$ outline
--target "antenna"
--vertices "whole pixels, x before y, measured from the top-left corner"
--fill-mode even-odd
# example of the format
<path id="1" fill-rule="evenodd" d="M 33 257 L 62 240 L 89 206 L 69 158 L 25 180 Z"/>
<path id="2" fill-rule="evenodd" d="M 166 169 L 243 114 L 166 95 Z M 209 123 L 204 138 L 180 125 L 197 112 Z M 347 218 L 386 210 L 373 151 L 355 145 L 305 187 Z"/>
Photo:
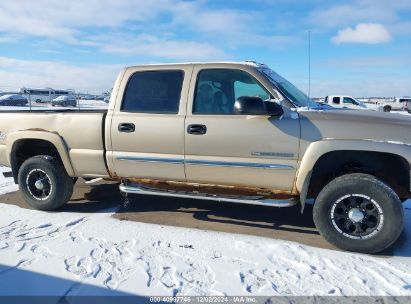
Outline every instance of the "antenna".
<path id="1" fill-rule="evenodd" d="M 308 97 L 310 100 L 311 86 L 311 31 L 309 31 L 308 34 L 308 79 L 309 83 L 308 88 Z"/>

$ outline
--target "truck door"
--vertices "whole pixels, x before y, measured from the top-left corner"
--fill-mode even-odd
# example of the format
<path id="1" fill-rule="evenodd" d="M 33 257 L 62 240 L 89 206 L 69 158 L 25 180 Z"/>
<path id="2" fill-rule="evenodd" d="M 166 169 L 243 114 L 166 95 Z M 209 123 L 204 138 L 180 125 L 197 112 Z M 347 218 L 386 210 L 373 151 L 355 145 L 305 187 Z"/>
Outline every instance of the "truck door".
<path id="1" fill-rule="evenodd" d="M 107 121 L 110 121 L 111 114 L 110 135 L 106 144 L 111 148 L 108 152 L 109 167 L 113 170 L 110 174 L 125 178 L 141 178 L 185 181 L 184 162 L 184 124 L 187 95 L 192 70 L 192 66 L 187 65 L 186 67 L 177 68 L 163 67 L 148 67 L 132 69 L 127 69 L 117 92 L 124 92 L 121 97 L 117 95 L 115 109 L 109 109 Z"/>
<path id="2" fill-rule="evenodd" d="M 333 96 L 331 101 L 332 103 L 330 104 L 334 107 L 341 108 L 344 106 L 341 103 L 341 98 L 338 96 Z"/>
<path id="3" fill-rule="evenodd" d="M 300 131 L 298 113 L 289 111 L 280 118 L 264 116 L 234 115 L 233 107 L 236 99 L 242 96 L 258 96 L 264 99 L 270 99 L 270 93 L 250 74 L 246 70 L 234 69 L 209 68 L 203 69 L 199 66 L 195 66 L 193 73 L 193 82 L 190 92 L 188 107 L 185 125 L 186 173 L 188 182 L 267 188 L 289 191 L 293 185 L 297 166 Z"/>

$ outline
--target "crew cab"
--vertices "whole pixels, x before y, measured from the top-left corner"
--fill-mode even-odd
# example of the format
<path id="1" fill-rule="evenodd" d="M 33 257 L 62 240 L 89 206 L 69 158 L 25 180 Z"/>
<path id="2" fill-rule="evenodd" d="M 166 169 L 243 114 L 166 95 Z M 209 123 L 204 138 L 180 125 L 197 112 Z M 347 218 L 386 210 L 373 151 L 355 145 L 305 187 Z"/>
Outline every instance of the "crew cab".
<path id="1" fill-rule="evenodd" d="M 402 111 L 406 111 L 410 113 L 411 115 L 411 97 L 404 97 L 400 98 L 396 97 L 392 101 L 378 102 L 377 104 L 383 107 L 384 111 L 389 112 L 392 110 Z"/>
<path id="2" fill-rule="evenodd" d="M 344 95 L 329 95 L 331 96 L 326 96 L 324 103 L 336 108 L 350 109 L 363 110 L 384 111 L 384 107 L 379 105 L 371 104 L 364 103 L 350 96 Z"/>
<path id="3" fill-rule="evenodd" d="M 134 66 L 123 69 L 115 82 L 107 111 L 66 109 L 30 112 L 10 111 L 0 113 L 0 164 L 12 168 L 12 173 L 27 203 L 40 210 L 56 210 L 69 201 L 77 178 L 102 178 L 119 181 L 123 193 L 185 197 L 277 207 L 290 207 L 300 203 L 302 212 L 308 199 L 314 200 L 313 217 L 318 230 L 329 242 L 342 249 L 369 253 L 381 251 L 394 243 L 403 229 L 403 212 L 402 203 L 410 197 L 410 169 L 411 157 L 410 118 L 386 113 L 332 109 L 320 105 L 312 101 L 292 84 L 265 65 L 252 62 L 234 63 L 198 63 Z"/>

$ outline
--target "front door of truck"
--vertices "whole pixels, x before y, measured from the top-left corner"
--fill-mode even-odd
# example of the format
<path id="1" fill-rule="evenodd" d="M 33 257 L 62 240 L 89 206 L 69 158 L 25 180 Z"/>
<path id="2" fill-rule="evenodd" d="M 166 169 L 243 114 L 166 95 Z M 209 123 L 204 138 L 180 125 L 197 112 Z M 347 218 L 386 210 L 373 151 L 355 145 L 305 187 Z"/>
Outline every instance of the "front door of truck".
<path id="1" fill-rule="evenodd" d="M 150 67 L 131 69 L 127 69 L 119 88 L 118 92 L 124 92 L 124 96 L 117 96 L 115 109 L 109 111 L 107 121 L 112 113 L 110 131 L 107 146 L 112 148 L 108 151 L 109 168 L 113 168 L 111 174 L 123 178 L 140 178 L 185 181 L 184 162 L 184 125 L 186 102 L 192 67 L 188 66 L 177 69 L 166 67 Z"/>
<path id="2" fill-rule="evenodd" d="M 191 89 L 190 97 L 193 101 L 188 104 L 187 115 L 185 124 L 186 174 L 188 182 L 268 188 L 279 190 L 290 191 L 293 185 L 297 166 L 300 132 L 299 118 L 297 113 L 286 110 L 285 114 L 280 118 L 265 116 L 234 115 L 233 106 L 236 99 L 241 96 L 258 96 L 264 99 L 270 99 L 270 93 L 250 74 L 244 70 L 234 69 L 203 69 L 197 65 L 193 72 L 193 80 L 197 82 Z"/>

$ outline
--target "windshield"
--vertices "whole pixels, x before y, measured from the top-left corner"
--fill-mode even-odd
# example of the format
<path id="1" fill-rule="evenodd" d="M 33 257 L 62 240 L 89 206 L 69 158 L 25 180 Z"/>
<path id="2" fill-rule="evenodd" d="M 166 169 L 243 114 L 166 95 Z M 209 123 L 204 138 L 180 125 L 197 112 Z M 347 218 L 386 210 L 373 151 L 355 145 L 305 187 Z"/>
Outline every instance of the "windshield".
<path id="1" fill-rule="evenodd" d="M 314 101 L 287 80 L 272 70 L 268 66 L 262 65 L 258 69 L 273 85 L 297 107 L 319 108 L 319 104 Z"/>

